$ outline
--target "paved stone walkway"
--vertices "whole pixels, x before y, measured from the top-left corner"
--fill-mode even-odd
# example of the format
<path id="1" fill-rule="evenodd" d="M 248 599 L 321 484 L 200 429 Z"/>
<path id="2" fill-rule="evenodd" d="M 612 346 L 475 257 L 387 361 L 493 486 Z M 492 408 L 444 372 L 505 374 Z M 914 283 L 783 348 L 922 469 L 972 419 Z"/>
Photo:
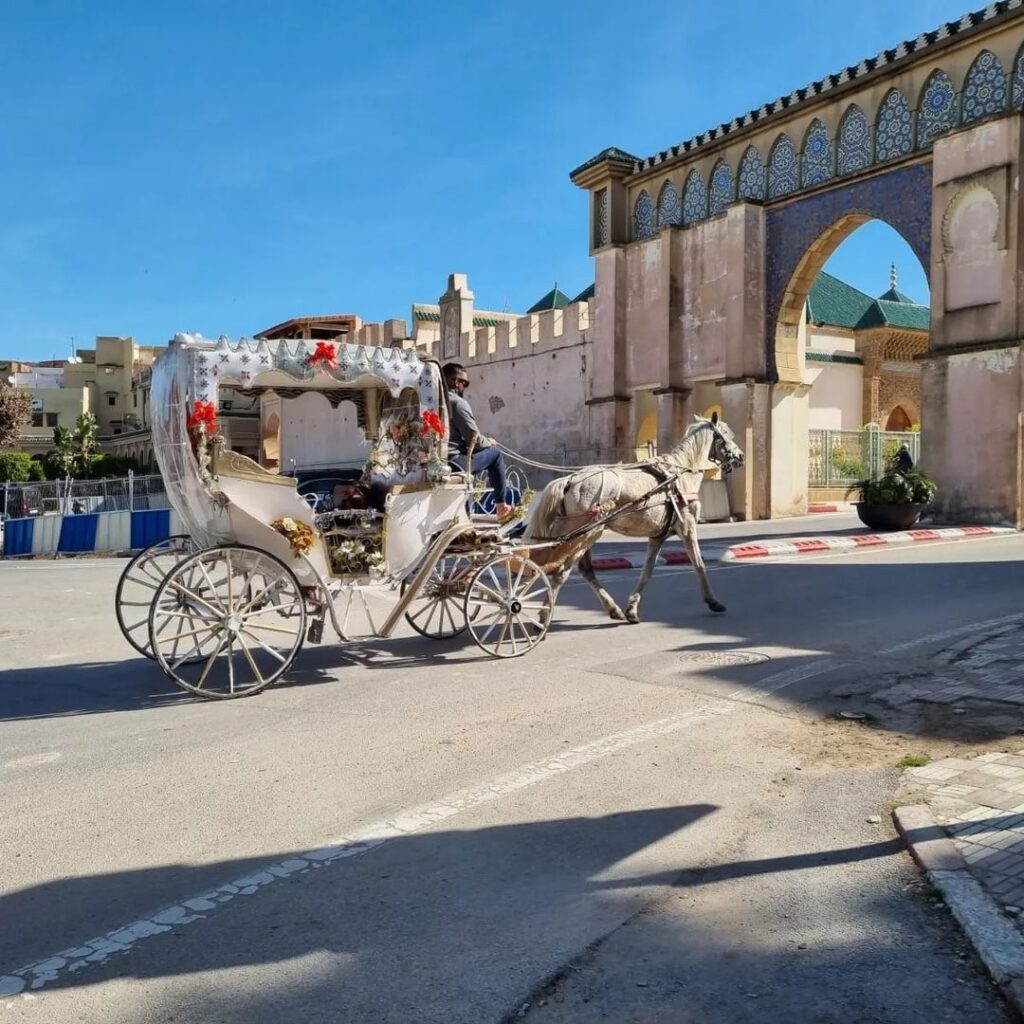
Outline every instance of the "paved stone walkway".
<path id="1" fill-rule="evenodd" d="M 908 771 L 909 778 L 922 789 L 925 799 L 937 821 L 944 826 L 975 876 L 989 894 L 1023 925 L 1019 915 L 1024 906 L 1024 748 L 1015 753 L 988 753 L 972 759 L 947 758 Z"/>

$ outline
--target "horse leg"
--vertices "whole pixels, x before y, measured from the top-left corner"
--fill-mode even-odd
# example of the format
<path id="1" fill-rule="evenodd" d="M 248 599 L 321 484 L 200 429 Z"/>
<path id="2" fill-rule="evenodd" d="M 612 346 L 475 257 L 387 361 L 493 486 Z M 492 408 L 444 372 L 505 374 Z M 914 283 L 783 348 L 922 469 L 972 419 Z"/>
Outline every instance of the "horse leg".
<path id="1" fill-rule="evenodd" d="M 588 549 L 579 560 L 578 565 L 581 574 L 598 597 L 602 605 L 613 620 L 624 621 L 625 615 L 612 597 L 600 584 L 595 574 L 591 554 L 591 549 Z"/>
<path id="2" fill-rule="evenodd" d="M 626 618 L 629 623 L 636 624 L 640 622 L 638 610 L 642 594 L 653 574 L 665 538 L 664 534 L 649 538 L 644 566 L 636 586 L 628 599 L 626 611 Z"/>
<path id="3" fill-rule="evenodd" d="M 687 506 L 681 510 L 681 519 L 677 519 L 676 531 L 686 545 L 690 561 L 696 574 L 703 599 L 712 612 L 720 613 L 726 611 L 726 606 L 717 600 L 711 589 L 705 564 L 700 549 L 697 536 L 697 522 L 693 511 Z"/>

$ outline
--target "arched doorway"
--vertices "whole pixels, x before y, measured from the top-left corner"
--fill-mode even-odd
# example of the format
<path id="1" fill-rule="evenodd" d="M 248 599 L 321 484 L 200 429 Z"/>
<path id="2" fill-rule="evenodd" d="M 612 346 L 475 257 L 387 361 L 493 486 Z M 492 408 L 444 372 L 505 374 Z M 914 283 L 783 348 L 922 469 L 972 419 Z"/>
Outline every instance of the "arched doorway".
<path id="1" fill-rule="evenodd" d="M 885 425 L 885 430 L 892 432 L 906 432 L 911 430 L 913 424 L 911 419 L 902 406 L 896 406 L 888 415 Z"/>
<path id="2" fill-rule="evenodd" d="M 770 513 L 774 516 L 803 512 L 810 501 L 840 498 L 855 479 L 874 472 L 872 448 L 863 432 L 869 424 L 907 432 L 915 422 L 907 406 L 920 407 L 920 364 L 914 358 L 930 349 L 930 296 L 921 235 L 909 239 L 889 220 L 859 209 L 838 216 L 808 241 L 781 293 L 773 335 L 773 359 L 777 380 L 773 388 L 771 423 Z M 903 266 L 905 279 L 913 282 L 913 298 L 899 289 L 892 263 Z"/>

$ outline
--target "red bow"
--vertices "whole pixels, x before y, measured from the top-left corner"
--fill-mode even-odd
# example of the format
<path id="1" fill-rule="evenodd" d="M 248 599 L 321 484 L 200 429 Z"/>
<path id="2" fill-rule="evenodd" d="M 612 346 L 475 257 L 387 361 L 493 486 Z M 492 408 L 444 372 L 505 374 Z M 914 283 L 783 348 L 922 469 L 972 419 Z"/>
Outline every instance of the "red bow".
<path id="1" fill-rule="evenodd" d="M 426 410 L 422 416 L 422 425 L 420 431 L 421 436 L 425 436 L 432 432 L 440 437 L 446 436 L 447 431 L 441 419 L 437 413 L 431 410 Z"/>
<path id="2" fill-rule="evenodd" d="M 196 433 L 201 424 L 204 428 L 208 437 L 217 433 L 217 409 L 213 403 L 201 400 L 197 400 L 194 405 L 194 409 L 188 420 L 188 429 L 190 433 Z"/>
<path id="3" fill-rule="evenodd" d="M 316 345 L 314 352 L 308 358 L 308 365 L 312 367 L 321 363 L 326 367 L 332 369 L 336 369 L 338 364 L 336 358 L 336 347 L 333 343 L 320 341 Z"/>

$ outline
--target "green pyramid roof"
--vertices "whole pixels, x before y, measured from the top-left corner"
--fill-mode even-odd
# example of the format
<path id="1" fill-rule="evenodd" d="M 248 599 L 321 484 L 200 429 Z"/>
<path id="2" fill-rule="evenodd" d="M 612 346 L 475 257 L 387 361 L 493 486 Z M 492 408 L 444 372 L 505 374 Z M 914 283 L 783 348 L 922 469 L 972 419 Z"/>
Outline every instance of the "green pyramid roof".
<path id="1" fill-rule="evenodd" d="M 545 295 L 527 310 L 527 314 L 532 314 L 541 312 L 547 310 L 564 308 L 570 304 L 572 300 L 556 287 Z"/>
<path id="2" fill-rule="evenodd" d="M 930 307 L 918 304 L 893 288 L 877 300 L 823 271 L 813 285 L 808 300 L 808 321 L 856 330 L 882 326 L 900 327 L 928 331 L 930 327 Z"/>
<path id="3" fill-rule="evenodd" d="M 912 299 L 903 293 L 898 291 L 895 287 L 891 287 L 890 289 L 878 297 L 879 300 L 885 301 L 906 303 L 913 305 L 918 305 Z"/>
<path id="4" fill-rule="evenodd" d="M 571 302 L 576 303 L 585 302 L 594 297 L 596 291 L 595 284 L 591 284 L 575 297 Z"/>

